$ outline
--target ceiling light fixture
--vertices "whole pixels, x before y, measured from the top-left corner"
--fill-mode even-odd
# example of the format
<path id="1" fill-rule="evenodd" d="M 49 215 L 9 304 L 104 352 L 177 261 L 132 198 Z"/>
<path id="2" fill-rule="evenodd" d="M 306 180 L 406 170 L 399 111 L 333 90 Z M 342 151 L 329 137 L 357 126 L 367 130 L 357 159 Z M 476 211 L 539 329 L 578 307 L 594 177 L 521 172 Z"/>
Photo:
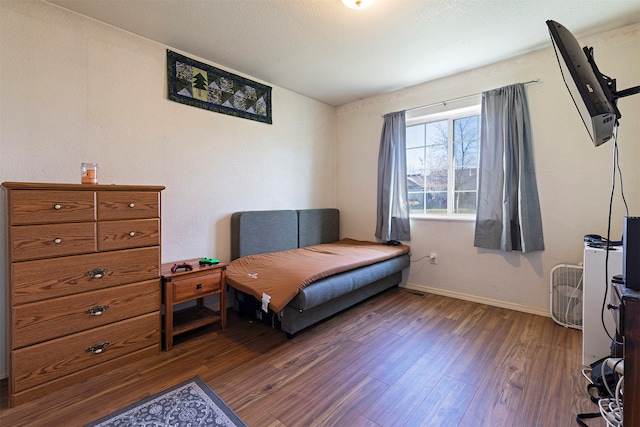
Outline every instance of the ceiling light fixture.
<path id="1" fill-rule="evenodd" d="M 363 9 L 369 6 L 374 1 L 372 0 L 342 0 L 342 3 L 348 7 L 354 9 Z"/>

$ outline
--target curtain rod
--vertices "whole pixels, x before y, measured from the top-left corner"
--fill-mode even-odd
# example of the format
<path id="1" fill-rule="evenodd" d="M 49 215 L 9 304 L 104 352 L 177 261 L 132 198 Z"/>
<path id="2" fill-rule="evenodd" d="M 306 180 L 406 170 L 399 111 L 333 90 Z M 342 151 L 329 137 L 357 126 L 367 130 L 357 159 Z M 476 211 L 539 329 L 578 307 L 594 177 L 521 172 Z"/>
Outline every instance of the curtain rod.
<path id="1" fill-rule="evenodd" d="M 475 93 L 477 94 L 468 95 L 460 97 L 434 103 L 411 108 L 403 110 L 406 112 L 424 108 L 426 108 L 438 105 L 445 105 L 448 103 L 459 101 L 477 96 L 481 95 L 483 93 Z M 522 83 L 525 85 L 536 83 L 538 83 L 542 80 L 539 78 L 532 80 Z"/>

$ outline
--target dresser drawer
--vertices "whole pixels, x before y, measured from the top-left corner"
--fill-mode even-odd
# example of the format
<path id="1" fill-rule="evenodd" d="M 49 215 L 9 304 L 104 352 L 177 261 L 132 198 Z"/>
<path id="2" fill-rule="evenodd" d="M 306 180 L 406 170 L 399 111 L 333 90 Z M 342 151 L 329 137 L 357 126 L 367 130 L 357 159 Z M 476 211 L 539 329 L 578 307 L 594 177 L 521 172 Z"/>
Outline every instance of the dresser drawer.
<path id="1" fill-rule="evenodd" d="M 18 348 L 111 323 L 151 312 L 158 312 L 160 308 L 160 279 L 148 281 L 90 292 L 22 305 L 15 307 L 12 315 L 16 336 L 14 343 L 14 348 Z"/>
<path id="2" fill-rule="evenodd" d="M 99 221 L 110 220 L 138 219 L 147 218 L 160 218 L 160 193 L 154 192 L 114 191 L 103 191 L 98 193 L 97 199 L 98 203 L 97 215 Z"/>
<path id="3" fill-rule="evenodd" d="M 160 261 L 160 247 L 155 247 L 64 257 L 56 259 L 50 259 L 15 263 L 11 264 L 11 276 L 13 285 L 11 289 L 10 298 L 11 304 L 15 305 L 44 300 L 131 283 L 154 279 L 159 277 Z"/>
<path id="4" fill-rule="evenodd" d="M 157 345 L 159 350 L 160 326 L 159 311 L 114 323 L 13 351 L 10 355 L 12 370 L 14 376 L 11 380 L 15 386 L 14 391 L 19 392 L 110 360 L 147 347 Z M 103 343 L 109 343 L 100 351 L 99 346 Z"/>
<path id="5" fill-rule="evenodd" d="M 102 222 L 98 223 L 98 250 L 103 251 L 130 248 L 149 246 L 156 246 L 160 244 L 160 219 L 148 219 L 146 220 L 138 220 L 116 221 Z"/>
<path id="6" fill-rule="evenodd" d="M 221 290 L 222 276 L 219 271 L 214 272 L 206 271 L 198 275 L 191 274 L 182 279 L 172 278 L 173 288 L 173 302 L 178 303 L 182 301 L 187 301 L 214 293 Z"/>
<path id="7" fill-rule="evenodd" d="M 10 241 L 12 261 L 18 261 L 94 252 L 96 251 L 95 222 L 87 223 L 72 223 L 66 224 L 44 225 L 15 226 L 10 228 Z"/>
<path id="8" fill-rule="evenodd" d="M 45 190 L 13 190 L 10 195 L 9 208 L 9 223 L 13 225 L 92 221 L 96 220 L 95 199 L 95 191 L 80 191 L 76 192 Z"/>

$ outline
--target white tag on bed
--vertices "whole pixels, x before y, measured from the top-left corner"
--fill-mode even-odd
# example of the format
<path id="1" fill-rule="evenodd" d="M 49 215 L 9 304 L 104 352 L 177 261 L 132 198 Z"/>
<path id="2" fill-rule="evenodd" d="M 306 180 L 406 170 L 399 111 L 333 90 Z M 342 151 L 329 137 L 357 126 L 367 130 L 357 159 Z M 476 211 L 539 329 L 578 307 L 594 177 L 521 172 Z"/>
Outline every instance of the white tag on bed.
<path id="1" fill-rule="evenodd" d="M 264 312 L 268 312 L 268 305 L 270 301 L 271 297 L 265 293 L 263 293 L 262 296 L 262 309 Z"/>

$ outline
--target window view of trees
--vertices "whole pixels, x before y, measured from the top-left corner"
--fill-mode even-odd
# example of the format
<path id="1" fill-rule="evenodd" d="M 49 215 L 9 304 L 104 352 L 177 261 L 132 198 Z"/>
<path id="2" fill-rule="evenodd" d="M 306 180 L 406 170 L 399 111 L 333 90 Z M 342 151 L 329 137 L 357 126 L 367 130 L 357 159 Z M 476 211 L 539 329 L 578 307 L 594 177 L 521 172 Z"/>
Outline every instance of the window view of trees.
<path id="1" fill-rule="evenodd" d="M 478 163 L 480 137 L 479 114 L 464 117 L 457 117 L 407 126 L 406 133 L 407 155 L 407 176 L 410 207 L 413 214 L 476 214 Z"/>

